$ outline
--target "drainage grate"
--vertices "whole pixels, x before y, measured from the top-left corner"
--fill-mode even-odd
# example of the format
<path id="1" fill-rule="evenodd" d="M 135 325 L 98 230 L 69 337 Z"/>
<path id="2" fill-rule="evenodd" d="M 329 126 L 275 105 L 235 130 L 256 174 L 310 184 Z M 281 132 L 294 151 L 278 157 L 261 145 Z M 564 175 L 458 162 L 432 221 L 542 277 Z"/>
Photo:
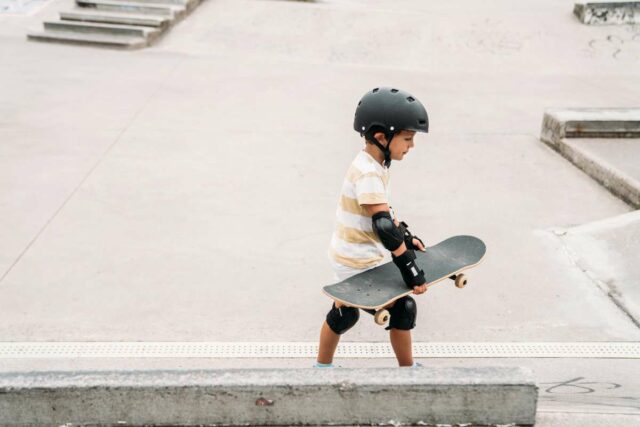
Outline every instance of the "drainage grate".
<path id="1" fill-rule="evenodd" d="M 317 354 L 318 346 L 316 342 L 0 342 L 0 358 L 253 358 L 314 358 Z M 496 343 L 451 342 L 447 343 L 414 343 L 414 356 L 422 358 L 613 358 L 636 359 L 640 358 L 640 342 L 570 342 Z M 390 358 L 395 356 L 389 343 L 352 342 L 339 344 L 336 357 L 351 358 Z"/>

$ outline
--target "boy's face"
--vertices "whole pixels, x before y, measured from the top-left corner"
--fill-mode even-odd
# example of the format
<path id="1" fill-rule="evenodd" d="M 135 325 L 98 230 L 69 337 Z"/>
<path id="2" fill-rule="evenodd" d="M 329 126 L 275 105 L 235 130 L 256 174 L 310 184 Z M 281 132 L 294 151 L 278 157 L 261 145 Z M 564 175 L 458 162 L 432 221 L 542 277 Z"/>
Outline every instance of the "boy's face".
<path id="1" fill-rule="evenodd" d="M 414 147 L 414 137 L 416 133 L 415 131 L 409 131 L 403 130 L 398 133 L 393 137 L 390 149 L 391 155 L 391 159 L 398 161 L 403 159 L 410 149 Z"/>

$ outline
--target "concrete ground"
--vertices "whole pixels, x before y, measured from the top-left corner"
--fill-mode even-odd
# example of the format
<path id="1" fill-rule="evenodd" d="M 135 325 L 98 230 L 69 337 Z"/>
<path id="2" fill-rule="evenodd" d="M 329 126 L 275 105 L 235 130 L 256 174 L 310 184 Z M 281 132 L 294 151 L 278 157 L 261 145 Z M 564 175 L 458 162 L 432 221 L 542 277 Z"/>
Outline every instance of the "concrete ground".
<path id="1" fill-rule="evenodd" d="M 0 341 L 315 341 L 330 302 L 319 290 L 333 279 L 326 255 L 339 190 L 347 166 L 363 144 L 351 129 L 354 107 L 363 92 L 380 85 L 398 86 L 420 97 L 429 111 L 431 132 L 420 136 L 405 161 L 392 164 L 392 202 L 397 212 L 429 245 L 455 234 L 474 234 L 486 241 L 489 253 L 481 266 L 470 272 L 471 284 L 463 290 L 439 285 L 418 299 L 419 315 L 413 341 L 639 341 L 636 253 L 640 239 L 637 222 L 614 233 L 629 239 L 629 246 L 614 247 L 621 255 L 616 268 L 599 262 L 602 242 L 621 242 L 596 224 L 632 212 L 629 207 L 538 140 L 543 111 L 552 107 L 637 107 L 640 91 L 640 27 L 589 27 L 572 16 L 573 1 L 493 1 L 489 5 L 469 0 L 438 3 L 414 0 L 326 1 L 314 3 L 255 0 L 208 0 L 153 48 L 132 52 L 28 42 L 25 33 L 72 4 L 66 0 L 54 0 L 32 15 L 0 17 L 0 155 Z M 423 364 L 512 364 L 532 367 L 540 382 L 540 426 L 608 425 L 640 422 L 638 359 L 432 359 Z M 310 359 L 21 359 L 0 359 L 0 370 L 101 368 L 311 366 Z M 387 341 L 387 333 L 364 316 L 344 341 Z M 394 360 L 345 359 L 343 366 L 393 366 Z M 591 269 L 576 261 L 575 252 L 586 254 Z M 573 381 L 561 394 L 544 390 Z M 615 296 L 602 283 L 619 283 Z M 587 382 L 594 392 L 572 386 Z"/>

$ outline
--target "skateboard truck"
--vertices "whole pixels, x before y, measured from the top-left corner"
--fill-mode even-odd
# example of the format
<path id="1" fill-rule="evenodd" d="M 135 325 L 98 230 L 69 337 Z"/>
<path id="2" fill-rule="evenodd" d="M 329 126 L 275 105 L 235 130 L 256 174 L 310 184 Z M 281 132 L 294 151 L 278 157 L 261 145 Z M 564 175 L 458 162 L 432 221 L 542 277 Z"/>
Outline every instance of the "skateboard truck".
<path id="1" fill-rule="evenodd" d="M 385 309 L 381 309 L 376 311 L 374 315 L 374 319 L 375 323 L 379 325 L 383 325 L 387 323 L 390 317 L 389 311 Z M 455 286 L 461 289 L 465 287 L 468 282 L 467 277 L 463 274 L 459 274 L 457 275 L 453 275 L 448 278 L 455 282 Z"/>

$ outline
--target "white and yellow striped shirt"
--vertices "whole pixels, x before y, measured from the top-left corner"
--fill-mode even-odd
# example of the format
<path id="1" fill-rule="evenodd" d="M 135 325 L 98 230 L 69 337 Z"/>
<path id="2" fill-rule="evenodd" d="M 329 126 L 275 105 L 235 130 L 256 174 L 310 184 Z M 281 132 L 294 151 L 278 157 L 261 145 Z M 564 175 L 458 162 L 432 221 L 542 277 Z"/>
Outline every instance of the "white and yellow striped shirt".
<path id="1" fill-rule="evenodd" d="M 388 253 L 373 230 L 371 217 L 362 205 L 388 203 L 389 170 L 381 165 L 370 155 L 362 150 L 356 157 L 348 169 L 342 188 L 341 194 L 336 213 L 336 227 L 332 237 L 329 252 L 329 256 L 334 265 L 342 266 L 357 270 L 364 270 L 380 264 L 383 260 L 384 256 Z"/>

